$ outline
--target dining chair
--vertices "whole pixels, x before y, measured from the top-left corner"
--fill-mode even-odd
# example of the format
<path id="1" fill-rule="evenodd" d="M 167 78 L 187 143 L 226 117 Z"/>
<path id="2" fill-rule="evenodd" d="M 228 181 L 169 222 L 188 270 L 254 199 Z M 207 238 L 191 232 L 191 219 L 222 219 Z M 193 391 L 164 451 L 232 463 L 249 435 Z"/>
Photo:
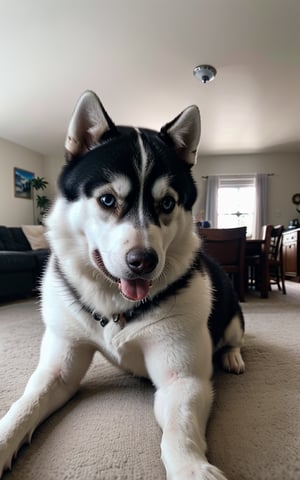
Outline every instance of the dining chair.
<path id="1" fill-rule="evenodd" d="M 246 255 L 245 260 L 245 266 L 247 281 L 247 285 L 253 286 L 260 291 L 262 298 L 267 298 L 272 284 L 276 284 L 281 291 L 281 281 L 283 294 L 286 294 L 284 278 L 284 272 L 282 252 L 282 234 L 284 229 L 283 225 L 275 225 L 267 224 L 262 227 L 262 237 L 263 241 L 261 251 L 253 255 Z"/>
<path id="2" fill-rule="evenodd" d="M 241 302 L 245 301 L 244 275 L 246 231 L 246 227 L 230 228 L 204 228 L 198 227 L 198 233 L 203 241 L 203 251 L 212 258 L 222 267 L 232 280 L 236 291 Z"/>
<path id="3" fill-rule="evenodd" d="M 272 228 L 270 242 L 268 259 L 269 267 L 269 285 L 271 290 L 271 285 L 276 285 L 280 291 L 282 288 L 282 293 L 286 295 L 285 281 L 285 277 L 283 257 L 283 252 L 282 245 L 284 226 L 282 225 L 277 225 Z"/>
<path id="4" fill-rule="evenodd" d="M 262 241 L 259 247 L 259 251 L 252 253 L 248 254 L 247 249 L 246 250 L 245 264 L 246 278 L 246 286 L 259 290 L 262 298 L 267 298 L 269 289 L 269 277 L 268 273 L 269 267 L 268 260 L 268 256 L 267 252 L 269 252 L 271 239 L 271 233 L 274 225 L 267 224 L 262 226 L 261 235 L 261 239 Z"/>

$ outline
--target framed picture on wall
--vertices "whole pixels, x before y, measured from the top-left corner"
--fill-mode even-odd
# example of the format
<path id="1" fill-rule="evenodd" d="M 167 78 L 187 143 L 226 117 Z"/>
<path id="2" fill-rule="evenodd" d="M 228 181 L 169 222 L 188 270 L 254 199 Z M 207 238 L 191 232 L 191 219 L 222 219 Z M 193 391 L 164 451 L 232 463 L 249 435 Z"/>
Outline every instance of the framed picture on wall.
<path id="1" fill-rule="evenodd" d="M 17 167 L 15 167 L 14 170 L 14 189 L 15 197 L 20 198 L 31 199 L 32 197 L 32 193 L 30 181 L 35 177 L 34 173 L 27 171 Z"/>

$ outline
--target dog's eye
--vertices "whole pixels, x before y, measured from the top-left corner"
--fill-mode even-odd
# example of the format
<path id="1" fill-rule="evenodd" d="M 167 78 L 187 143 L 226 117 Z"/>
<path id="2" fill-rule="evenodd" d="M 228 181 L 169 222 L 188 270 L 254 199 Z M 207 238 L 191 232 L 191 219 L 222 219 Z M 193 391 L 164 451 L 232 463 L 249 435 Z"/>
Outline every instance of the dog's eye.
<path id="1" fill-rule="evenodd" d="M 160 204 L 162 212 L 167 214 L 172 212 L 174 208 L 176 203 L 174 198 L 171 196 L 167 195 L 162 199 Z"/>
<path id="2" fill-rule="evenodd" d="M 113 209 L 116 205 L 116 201 L 115 197 L 111 194 L 106 194 L 99 197 L 99 203 L 105 208 L 109 209 Z"/>

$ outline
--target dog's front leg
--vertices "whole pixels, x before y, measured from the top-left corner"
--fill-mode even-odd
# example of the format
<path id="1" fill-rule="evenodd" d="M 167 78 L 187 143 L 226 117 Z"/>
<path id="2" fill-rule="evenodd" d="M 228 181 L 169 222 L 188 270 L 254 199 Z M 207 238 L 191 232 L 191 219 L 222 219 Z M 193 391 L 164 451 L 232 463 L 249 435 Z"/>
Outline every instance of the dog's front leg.
<path id="1" fill-rule="evenodd" d="M 144 350 L 146 363 L 149 375 L 157 389 L 155 397 L 155 416 L 162 430 L 161 452 L 163 462 L 166 468 L 168 480 L 226 480 L 220 470 L 208 463 L 206 456 L 206 427 L 213 399 L 213 394 L 211 382 L 212 370 L 212 345 L 206 324 L 200 326 L 192 322 L 189 325 L 187 317 L 183 328 L 182 322 L 178 325 L 175 320 L 169 327 L 167 320 L 160 326 L 156 325 L 156 339 L 151 337 Z M 171 332 L 170 336 L 163 335 L 166 328 Z"/>
<path id="2" fill-rule="evenodd" d="M 90 346 L 75 343 L 55 335 L 47 328 L 44 335 L 41 348 L 40 360 L 37 368 L 31 377 L 22 396 L 11 407 L 5 416 L 0 421 L 0 479 L 4 470 L 11 467 L 12 458 L 23 443 L 30 442 L 33 431 L 43 420 L 60 407 L 77 391 L 80 381 L 90 365 L 95 350 Z"/>
<path id="3" fill-rule="evenodd" d="M 184 377 L 174 374 L 174 379 L 168 384 L 158 389 L 155 399 L 155 415 L 162 429 L 162 438 L 161 447 L 162 457 L 167 473 L 168 480 L 226 480 L 220 470 L 208 463 L 205 453 L 206 449 L 205 431 L 212 401 L 212 392 L 210 380 L 202 380 L 194 376 Z"/>

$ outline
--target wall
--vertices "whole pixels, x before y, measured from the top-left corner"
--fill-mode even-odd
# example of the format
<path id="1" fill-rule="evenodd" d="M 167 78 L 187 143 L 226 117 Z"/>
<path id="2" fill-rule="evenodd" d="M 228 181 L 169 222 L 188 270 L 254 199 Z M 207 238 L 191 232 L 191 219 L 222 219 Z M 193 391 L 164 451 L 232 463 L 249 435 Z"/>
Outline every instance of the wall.
<path id="1" fill-rule="evenodd" d="M 259 173 L 273 173 L 274 175 L 269 177 L 269 189 L 268 222 L 273 224 L 282 223 L 287 226 L 290 219 L 300 217 L 291 201 L 292 194 L 300 192 L 300 154 L 282 153 L 278 154 L 244 155 L 200 156 L 197 164 L 194 168 L 194 176 L 198 186 L 199 196 L 195 212 L 203 209 L 205 193 L 205 181 L 202 176 L 218 174 Z M 15 166 L 34 172 L 37 176 L 44 176 L 49 183 L 46 193 L 51 199 L 55 198 L 57 177 L 64 163 L 64 153 L 56 157 L 45 157 L 35 152 L 0 138 L 0 224 L 9 225 L 33 224 L 33 205 L 31 200 L 14 198 L 13 171 Z"/>
<path id="2" fill-rule="evenodd" d="M 45 176 L 49 183 L 49 187 L 47 189 L 47 194 L 50 199 L 54 199 L 56 195 L 57 189 L 57 178 L 65 162 L 64 157 L 64 153 L 62 152 L 61 156 L 51 157 L 50 156 L 46 157 L 44 162 Z"/>
<path id="3" fill-rule="evenodd" d="M 41 155 L 28 149 L 0 138 L 0 223 L 1 225 L 16 226 L 33 223 L 33 201 L 30 199 L 15 198 L 14 194 L 14 167 L 18 167 L 33 172 L 37 176 L 44 176 L 44 157 Z"/>
<path id="4" fill-rule="evenodd" d="M 232 174 L 273 173 L 269 178 L 268 223 L 275 224 L 283 224 L 287 227 L 290 219 L 296 218 L 300 217 L 290 199 L 294 193 L 300 192 L 300 153 L 295 154 L 289 153 L 278 153 L 276 154 L 240 155 L 208 156 L 199 156 L 197 164 L 194 168 L 194 176 L 198 187 L 199 195 L 195 210 L 195 215 L 197 218 L 199 212 L 203 211 L 205 198 L 205 181 L 202 176 L 221 174 Z"/>

